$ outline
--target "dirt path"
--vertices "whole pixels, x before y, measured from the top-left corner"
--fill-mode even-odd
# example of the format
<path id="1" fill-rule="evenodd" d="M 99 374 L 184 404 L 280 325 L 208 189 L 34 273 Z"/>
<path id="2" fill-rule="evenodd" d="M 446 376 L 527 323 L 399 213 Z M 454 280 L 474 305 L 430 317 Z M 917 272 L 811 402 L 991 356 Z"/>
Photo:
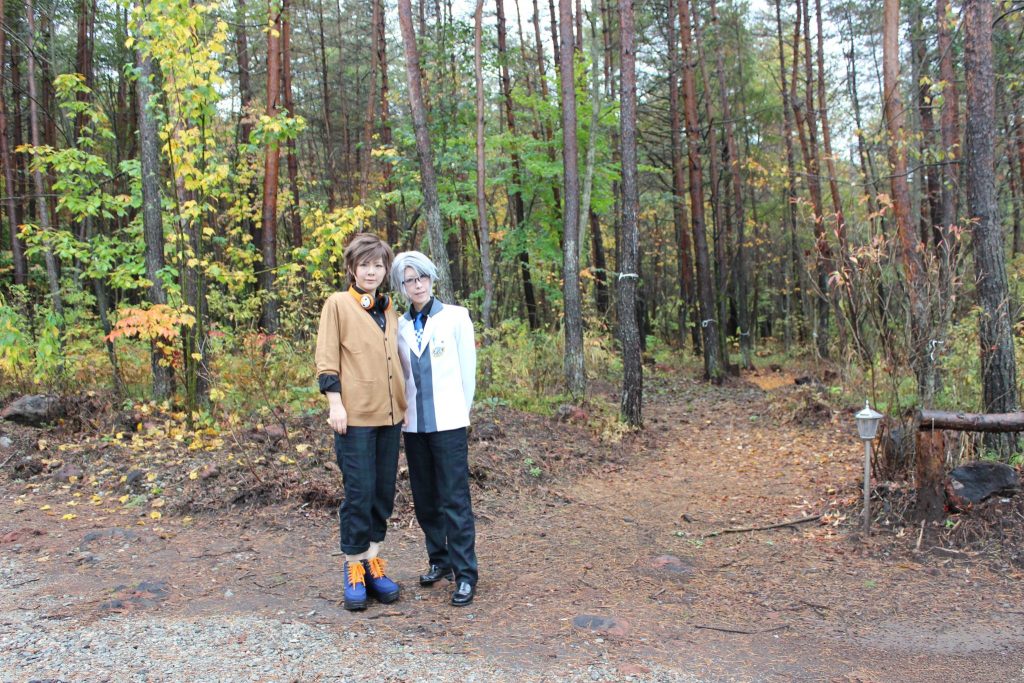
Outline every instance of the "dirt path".
<path id="1" fill-rule="evenodd" d="M 448 587 L 420 588 L 414 581 L 423 564 L 419 529 L 404 527 L 389 533 L 391 572 L 406 591 L 400 603 L 354 615 L 341 609 L 335 523 L 329 515 L 276 508 L 199 518 L 190 526 L 158 535 L 113 517 L 85 516 L 61 528 L 7 487 L 0 509 L 0 556 L 6 570 L 0 602 L 8 627 L 20 609 L 71 628 L 102 625 L 115 614 L 134 619 L 214 620 L 248 616 L 313 625 L 335 635 L 430 656 L 448 672 L 454 662 L 488 671 L 489 680 L 601 680 L 802 681 L 1024 681 L 1024 610 L 1019 575 L 1001 575 L 974 560 L 905 552 L 886 556 L 892 546 L 818 521 L 771 530 L 704 537 L 723 528 L 770 524 L 821 513 L 825 496 L 855 487 L 861 452 L 849 424 L 780 425 L 778 411 L 763 391 L 747 383 L 720 389 L 678 380 L 649 387 L 648 421 L 640 455 L 563 485 L 552 484 L 542 496 L 488 491 L 480 501 L 478 529 L 481 581 L 475 605 L 461 611 L 447 606 Z M 392 680 L 421 680 L 423 675 L 410 670 Z"/>

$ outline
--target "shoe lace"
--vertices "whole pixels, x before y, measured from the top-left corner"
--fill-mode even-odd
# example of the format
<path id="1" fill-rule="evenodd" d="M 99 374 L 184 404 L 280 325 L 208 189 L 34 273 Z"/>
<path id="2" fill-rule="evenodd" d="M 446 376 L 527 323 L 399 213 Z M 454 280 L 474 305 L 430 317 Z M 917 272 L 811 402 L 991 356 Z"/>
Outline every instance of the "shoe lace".
<path id="1" fill-rule="evenodd" d="M 385 561 L 378 557 L 370 558 L 367 563 L 369 567 L 371 576 L 377 579 L 385 577 Z"/>
<path id="2" fill-rule="evenodd" d="M 361 562 L 351 562 L 347 564 L 348 574 L 348 583 L 353 586 L 360 584 L 365 584 L 365 570 Z"/>

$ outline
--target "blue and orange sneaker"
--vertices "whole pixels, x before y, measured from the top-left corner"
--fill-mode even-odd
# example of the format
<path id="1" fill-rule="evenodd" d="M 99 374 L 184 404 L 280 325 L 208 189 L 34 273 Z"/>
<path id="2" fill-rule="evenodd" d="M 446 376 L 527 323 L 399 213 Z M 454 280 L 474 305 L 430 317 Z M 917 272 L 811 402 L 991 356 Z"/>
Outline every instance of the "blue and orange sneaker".
<path id="1" fill-rule="evenodd" d="M 362 561 L 366 569 L 366 587 L 368 592 L 380 602 L 387 604 L 398 600 L 400 593 L 400 586 L 384 574 L 385 561 L 378 557 Z"/>
<path id="2" fill-rule="evenodd" d="M 344 598 L 344 608 L 348 610 L 364 610 L 367 605 L 367 588 L 365 576 L 365 568 L 361 561 L 351 562 L 345 561 L 343 570 L 345 579 Z"/>

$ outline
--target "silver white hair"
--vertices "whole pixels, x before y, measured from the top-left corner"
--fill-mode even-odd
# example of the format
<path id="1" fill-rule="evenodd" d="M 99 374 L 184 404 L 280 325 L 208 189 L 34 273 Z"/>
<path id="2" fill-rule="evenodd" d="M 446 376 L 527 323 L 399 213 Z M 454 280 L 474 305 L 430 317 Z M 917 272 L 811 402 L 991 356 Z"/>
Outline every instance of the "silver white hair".
<path id="1" fill-rule="evenodd" d="M 431 279 L 431 285 L 438 280 L 438 273 L 435 265 L 426 255 L 418 251 L 406 251 L 398 254 L 395 258 L 391 268 L 390 277 L 393 289 L 400 292 L 406 300 L 410 300 L 404 284 L 406 268 L 411 268 L 420 276 L 426 275 Z"/>

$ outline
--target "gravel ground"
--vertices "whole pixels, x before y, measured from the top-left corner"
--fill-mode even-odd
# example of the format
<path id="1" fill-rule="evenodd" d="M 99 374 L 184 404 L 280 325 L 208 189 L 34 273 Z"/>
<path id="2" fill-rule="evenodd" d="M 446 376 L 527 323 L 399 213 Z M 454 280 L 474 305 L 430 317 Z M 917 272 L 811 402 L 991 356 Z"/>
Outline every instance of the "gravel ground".
<path id="1" fill-rule="evenodd" d="M 624 677 L 613 664 L 569 670 L 555 662 L 540 670 L 513 669 L 480 656 L 444 652 L 445 643 L 430 638 L 413 644 L 400 644 L 388 630 L 361 622 L 364 629 L 358 633 L 329 624 L 286 621 L 262 615 L 229 615 L 191 619 L 140 613 L 117 614 L 83 621 L 74 615 L 78 597 L 53 595 L 40 603 L 39 598 L 20 600 L 21 587 L 34 569 L 6 559 L 0 561 L 0 682 L 193 681 L 445 681 L 476 682 L 507 681 L 697 681 L 692 676 L 653 668 L 647 673 Z M 31 610 L 19 605 L 32 601 Z"/>

